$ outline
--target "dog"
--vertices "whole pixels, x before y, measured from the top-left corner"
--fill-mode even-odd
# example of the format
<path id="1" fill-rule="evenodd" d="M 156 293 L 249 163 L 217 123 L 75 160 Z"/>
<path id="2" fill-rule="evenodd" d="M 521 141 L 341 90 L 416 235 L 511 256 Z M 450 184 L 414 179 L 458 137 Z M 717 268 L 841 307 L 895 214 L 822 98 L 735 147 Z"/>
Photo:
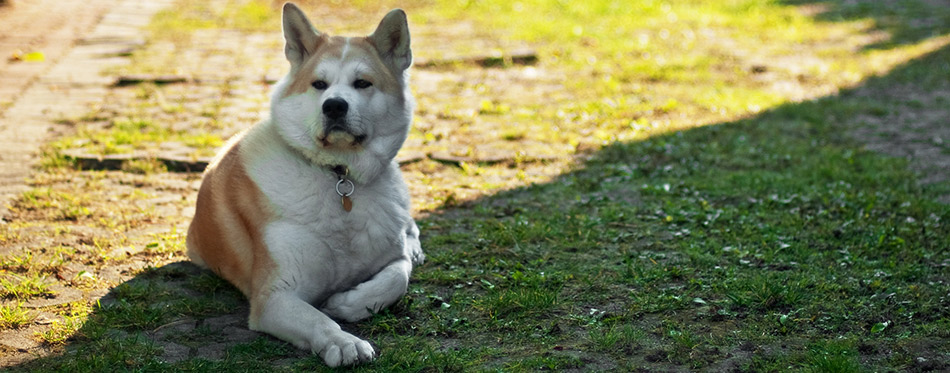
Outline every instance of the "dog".
<path id="1" fill-rule="evenodd" d="M 407 291 L 411 269 L 424 261 L 417 225 L 411 216 L 408 190 L 394 157 L 407 139 L 415 104 L 408 85 L 408 69 L 413 62 L 406 14 L 398 8 L 388 13 L 371 35 L 364 37 L 331 36 L 316 30 L 296 4 L 283 5 L 282 24 L 289 73 L 275 85 L 271 98 L 270 117 L 234 137 L 214 159 L 204 173 L 193 218 L 186 239 L 188 255 L 195 264 L 210 269 L 242 291 L 250 303 L 249 328 L 270 334 L 321 356 L 328 366 L 350 365 L 375 359 L 376 352 L 370 343 L 342 330 L 336 320 L 351 322 L 364 319 L 399 300 Z"/>

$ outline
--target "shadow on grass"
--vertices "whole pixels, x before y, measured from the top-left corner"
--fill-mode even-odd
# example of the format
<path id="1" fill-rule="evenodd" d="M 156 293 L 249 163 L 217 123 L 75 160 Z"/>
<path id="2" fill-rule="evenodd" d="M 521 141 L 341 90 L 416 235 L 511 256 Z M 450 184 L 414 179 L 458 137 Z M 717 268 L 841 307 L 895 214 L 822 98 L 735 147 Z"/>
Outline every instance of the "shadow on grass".
<path id="1" fill-rule="evenodd" d="M 759 371 L 784 370 L 790 367 L 835 370 L 938 370 L 950 368 L 950 310 L 946 306 L 950 286 L 945 277 L 950 260 L 950 208 L 935 202 L 937 188 L 920 186 L 904 161 L 867 152 L 847 137 L 841 123 L 860 116 L 880 116 L 880 101 L 871 93 L 896 85 L 917 84 L 918 96 L 928 96 L 930 87 L 950 84 L 950 48 L 945 47 L 851 90 L 809 102 L 785 105 L 752 118 L 652 138 L 642 142 L 612 144 L 595 153 L 575 170 L 548 183 L 500 193 L 456 208 L 445 209 L 421 220 L 429 261 L 415 272 L 409 294 L 392 308 L 369 320 L 344 327 L 373 342 L 382 350 L 379 361 L 358 369 L 388 371 L 501 369 L 670 370 L 687 369 Z M 226 283 L 184 262 L 151 270 L 115 288 L 59 356 L 42 358 L 14 369 L 46 371 L 323 369 L 320 361 L 278 340 L 246 331 L 246 306 L 241 296 Z M 827 17 L 887 17 L 888 12 L 859 6 L 832 5 Z M 889 29 L 901 43 L 922 39 L 926 31 Z M 927 32 L 946 32 L 945 25 Z"/>
<path id="2" fill-rule="evenodd" d="M 868 19 L 872 21 L 872 31 L 882 31 L 889 35 L 887 39 L 868 45 L 865 49 L 886 49 L 905 44 L 915 44 L 925 39 L 950 33 L 950 17 L 945 11 L 948 4 L 944 1 L 917 0 L 896 2 L 892 1 L 858 0 L 783 0 L 779 3 L 791 5 L 812 5 L 820 7 L 816 19 L 829 22 L 855 21 Z"/>

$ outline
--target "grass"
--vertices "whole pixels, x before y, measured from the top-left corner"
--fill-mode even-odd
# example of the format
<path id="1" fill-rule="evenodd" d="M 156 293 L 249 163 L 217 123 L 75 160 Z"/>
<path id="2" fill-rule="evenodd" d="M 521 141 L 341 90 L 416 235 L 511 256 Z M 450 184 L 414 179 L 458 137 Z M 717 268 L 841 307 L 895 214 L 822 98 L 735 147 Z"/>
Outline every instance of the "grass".
<path id="1" fill-rule="evenodd" d="M 50 283 L 46 278 L 40 277 L 27 277 L 15 275 L 9 275 L 4 278 L 0 278 L 0 297 L 11 299 L 26 299 L 44 296 L 50 296 L 54 294 L 49 288 Z"/>
<path id="2" fill-rule="evenodd" d="M 20 303 L 14 304 L 0 305 L 0 326 L 4 329 L 17 329 L 27 325 L 31 324 L 36 317 L 34 313 L 29 311 L 28 309 L 24 309 Z"/>
<path id="3" fill-rule="evenodd" d="M 410 147 L 426 152 L 451 151 L 473 159 L 454 165 L 426 159 L 405 166 L 429 261 L 415 270 L 408 294 L 392 307 L 366 321 L 343 327 L 379 346 L 380 358 L 356 371 L 702 370 L 775 371 L 849 371 L 940 370 L 950 367 L 950 314 L 946 306 L 950 208 L 936 201 L 950 189 L 946 184 L 920 184 L 908 161 L 872 152 L 848 134 L 876 120 L 913 127 L 911 113 L 942 113 L 950 87 L 947 10 L 922 0 L 889 3 L 734 0 L 723 2 L 519 2 L 403 3 L 411 18 L 417 57 L 438 59 L 488 42 L 491 47 L 532 46 L 540 56 L 538 65 L 485 69 L 460 62 L 417 70 L 419 111 Z M 168 363 L 162 355 L 169 341 L 192 350 L 223 342 L 224 330 L 203 326 L 202 320 L 246 311 L 244 298 L 224 281 L 186 264 L 168 264 L 184 259 L 182 210 L 192 203 L 197 175 L 173 175 L 145 163 L 108 173 L 75 169 L 53 160 L 35 177 L 34 188 L 13 203 L 14 219 L 0 227 L 2 243 L 23 249 L 2 259 L 3 278 L 51 279 L 75 262 L 82 266 L 63 283 L 88 290 L 110 290 L 99 302 L 48 310 L 65 318 L 37 337 L 58 353 L 14 368 L 39 371 L 158 370 L 327 370 L 318 359 L 270 337 L 260 337 L 231 344 L 215 359 L 190 356 Z M 117 88 L 115 101 L 78 120 L 78 135 L 61 139 L 51 147 L 126 152 L 177 141 L 205 151 L 250 120 L 240 117 L 242 99 L 254 110 L 266 94 L 249 81 Z M 161 54 L 161 43 L 173 43 L 180 52 L 200 45 L 200 32 L 229 29 L 275 37 L 276 8 L 265 2 L 227 2 L 221 7 L 189 3 L 156 18 L 150 45 L 129 71 L 154 72 L 144 61 Z M 334 11 L 328 31 L 351 30 L 391 5 L 356 1 L 351 5 L 309 4 L 315 12 Z M 30 315 L 19 305 L 2 308 L 2 329 L 32 328 Z M 18 302 L 42 296 L 25 281 L 6 281 L 18 289 L 7 297 Z M 479 161 L 485 143 L 510 154 L 500 162 Z M 156 336 L 183 320 L 198 325 L 176 337 Z M 127 268 L 127 278 L 109 278 L 113 268 Z"/>
<path id="4" fill-rule="evenodd" d="M 139 102 L 137 109 L 127 115 L 107 118 L 113 108 L 106 106 L 100 106 L 87 116 L 66 121 L 78 127 L 76 133 L 58 139 L 48 146 L 48 152 L 56 157 L 44 163 L 53 167 L 69 165 L 69 161 L 60 159 L 63 150 L 80 150 L 84 153 L 94 156 L 134 153 L 145 153 L 149 154 L 170 153 L 188 158 L 209 157 L 217 147 L 223 145 L 222 135 L 215 130 L 220 126 L 213 120 L 217 115 L 216 109 L 206 109 L 201 117 L 189 119 L 191 125 L 187 128 L 179 126 L 178 121 L 182 121 L 183 113 L 180 104 L 168 104 L 164 95 L 157 87 L 145 85 L 136 94 L 136 98 Z M 123 166 L 134 172 L 147 174 L 164 172 L 163 166 L 154 159 L 132 160 Z M 224 84 L 220 89 L 225 91 L 229 88 Z"/>
<path id="5" fill-rule="evenodd" d="M 56 311 L 63 316 L 63 320 L 54 320 L 50 328 L 37 334 L 38 338 L 48 345 L 60 345 L 64 344 L 80 330 L 92 309 L 84 302 L 76 302 L 65 305 Z"/>

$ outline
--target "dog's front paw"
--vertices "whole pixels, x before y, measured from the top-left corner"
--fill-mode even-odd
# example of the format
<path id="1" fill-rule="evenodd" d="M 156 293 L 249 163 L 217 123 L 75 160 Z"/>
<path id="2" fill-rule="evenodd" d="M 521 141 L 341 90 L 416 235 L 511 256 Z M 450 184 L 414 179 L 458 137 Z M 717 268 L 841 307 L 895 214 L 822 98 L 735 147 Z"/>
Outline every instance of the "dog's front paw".
<path id="1" fill-rule="evenodd" d="M 413 265 L 420 265 L 424 263 L 426 257 L 421 248 L 422 247 L 417 247 L 410 251 L 411 259 L 411 261 Z"/>
<path id="2" fill-rule="evenodd" d="M 331 336 L 326 344 L 320 351 L 316 351 L 329 367 L 347 366 L 362 362 L 369 362 L 375 359 L 375 351 L 369 342 L 360 339 L 348 333 L 340 331 L 337 335 Z"/>
<path id="3" fill-rule="evenodd" d="M 416 224 L 412 222 L 406 231 L 406 251 L 407 249 L 412 265 L 419 265 L 423 264 L 425 260 L 425 256 L 421 247 L 421 243 L 419 237 L 419 230 Z"/>

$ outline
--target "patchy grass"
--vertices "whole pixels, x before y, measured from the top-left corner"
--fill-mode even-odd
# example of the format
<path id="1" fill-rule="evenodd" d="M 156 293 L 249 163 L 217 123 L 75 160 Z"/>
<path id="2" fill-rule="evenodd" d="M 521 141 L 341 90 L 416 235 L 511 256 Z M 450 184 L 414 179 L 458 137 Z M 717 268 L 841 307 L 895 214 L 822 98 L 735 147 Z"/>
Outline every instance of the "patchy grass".
<path id="1" fill-rule="evenodd" d="M 22 307 L 22 303 L 14 303 L 12 304 L 8 304 L 0 305 L 0 328 L 7 329 L 18 329 L 23 326 L 30 325 L 36 317 L 34 313 L 29 310 Z"/>
<path id="2" fill-rule="evenodd" d="M 80 118 L 64 119 L 67 123 L 77 126 L 75 133 L 58 139 L 47 147 L 48 159 L 43 163 L 52 168 L 70 166 L 70 160 L 62 154 L 65 150 L 79 151 L 92 157 L 119 154 L 147 154 L 153 157 L 157 154 L 169 154 L 187 159 L 210 157 L 231 133 L 222 128 L 220 106 L 227 102 L 231 88 L 228 82 L 202 89 L 198 92 L 183 90 L 178 87 L 162 87 L 150 84 L 124 89 L 116 89 L 112 95 L 134 95 L 135 105 L 133 109 L 116 107 L 116 103 L 109 102 L 93 108 L 92 112 Z M 130 171 L 145 174 L 160 173 L 164 171 L 163 166 L 154 160 L 145 159 L 140 161 L 130 161 L 126 166 Z M 188 96 L 196 95 L 209 96 L 209 102 L 218 102 L 210 108 L 202 104 L 188 101 Z M 201 115 L 197 116 L 184 112 L 186 104 L 192 111 L 200 105 Z"/>
<path id="3" fill-rule="evenodd" d="M 54 308 L 56 312 L 63 317 L 61 320 L 54 320 L 50 328 L 47 330 L 37 333 L 37 337 L 45 343 L 49 345 L 61 345 L 74 336 L 76 332 L 80 330 L 88 316 L 92 312 L 92 308 L 85 301 L 78 301 Z"/>
<path id="4" fill-rule="evenodd" d="M 921 185 L 906 161 L 872 153 L 848 136 L 854 118 L 904 118 L 894 113 L 944 111 L 943 90 L 950 85 L 947 10 L 927 1 L 833 2 L 736 0 L 724 2 L 617 2 L 478 1 L 461 4 L 407 2 L 419 59 L 435 58 L 524 43 L 538 50 L 539 64 L 485 69 L 460 62 L 416 70 L 419 115 L 407 149 L 469 157 L 455 165 L 426 159 L 404 167 L 417 207 L 429 262 L 415 270 L 408 296 L 373 318 L 344 328 L 373 341 L 382 355 L 356 371 L 700 370 L 715 371 L 833 371 L 944 370 L 950 367 L 950 285 L 945 278 L 950 259 L 950 208 L 936 201 L 947 185 Z M 13 203 L 14 219 L 0 227 L 2 243 L 23 249 L 5 257 L 0 268 L 23 278 L 65 278 L 70 287 L 110 292 L 90 310 L 50 310 L 66 319 L 39 337 L 64 352 L 16 368 L 41 371 L 156 370 L 326 370 L 319 359 L 266 336 L 233 343 L 216 359 L 191 357 L 169 362 L 164 355 L 170 342 L 193 350 L 222 342 L 222 330 L 200 325 L 176 337 L 157 337 L 177 324 L 247 311 L 244 298 L 223 280 L 185 264 L 167 264 L 183 258 L 183 209 L 193 202 L 197 175 L 170 175 L 143 163 L 111 174 L 76 170 L 55 160 L 36 177 L 35 188 Z M 126 152 L 178 141 L 205 150 L 251 121 L 235 114 L 257 106 L 266 93 L 247 81 L 118 88 L 115 102 L 78 121 L 80 134 L 54 143 L 54 150 L 75 147 Z M 277 8 L 257 2 L 226 2 L 224 7 L 191 4 L 158 17 L 155 24 L 185 49 L 199 32 L 228 28 L 280 37 L 273 22 Z M 389 3 L 311 4 L 339 16 L 328 30 L 349 30 L 382 13 Z M 911 91 L 914 103 L 894 103 L 868 96 L 865 89 L 897 85 Z M 4 329 L 29 327 L 32 322 L 20 306 L 3 308 Z M 505 157 L 489 162 L 479 158 L 488 144 Z M 220 22 L 234 8 L 254 17 Z M 162 53 L 155 43 L 142 53 Z"/>
<path id="5" fill-rule="evenodd" d="M 44 296 L 50 296 L 54 294 L 50 289 L 50 281 L 44 277 L 35 276 L 27 277 L 12 274 L 0 279 L 0 297 L 10 299 L 16 299 L 21 300 Z"/>

